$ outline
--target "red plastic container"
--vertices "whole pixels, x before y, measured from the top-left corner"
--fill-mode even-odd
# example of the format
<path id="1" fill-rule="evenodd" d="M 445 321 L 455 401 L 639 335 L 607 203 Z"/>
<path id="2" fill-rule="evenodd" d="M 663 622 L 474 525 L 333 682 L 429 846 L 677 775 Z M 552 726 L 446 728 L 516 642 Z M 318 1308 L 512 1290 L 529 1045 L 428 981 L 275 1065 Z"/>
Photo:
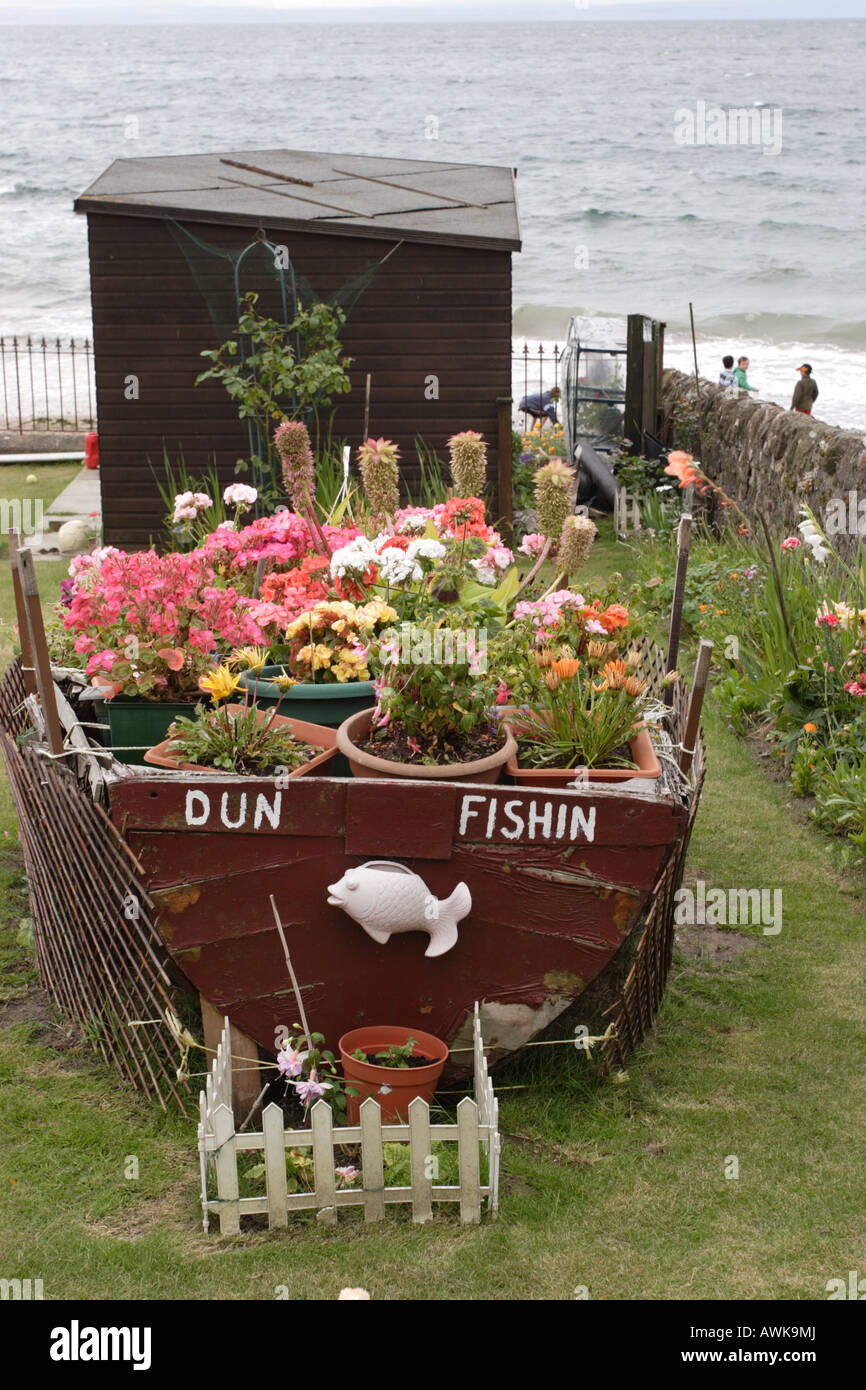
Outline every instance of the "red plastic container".
<path id="1" fill-rule="evenodd" d="M 347 1095 L 347 1124 L 359 1123 L 359 1107 L 370 1096 L 380 1104 L 382 1122 L 407 1122 L 410 1102 L 418 1096 L 429 1103 L 433 1101 L 437 1084 L 449 1055 L 448 1045 L 435 1036 L 414 1028 L 386 1026 L 369 1026 L 352 1030 L 341 1037 L 338 1044 L 346 1083 L 361 1093 L 357 1096 Z M 412 1056 L 429 1058 L 430 1066 L 405 1068 L 385 1067 L 360 1061 L 352 1055 L 357 1048 L 369 1055 L 384 1050 L 390 1045 L 403 1046 L 410 1036 L 416 1041 Z"/>
<path id="2" fill-rule="evenodd" d="M 99 465 L 98 434 L 95 432 L 90 432 L 85 435 L 85 467 L 92 469 L 97 469 Z"/>

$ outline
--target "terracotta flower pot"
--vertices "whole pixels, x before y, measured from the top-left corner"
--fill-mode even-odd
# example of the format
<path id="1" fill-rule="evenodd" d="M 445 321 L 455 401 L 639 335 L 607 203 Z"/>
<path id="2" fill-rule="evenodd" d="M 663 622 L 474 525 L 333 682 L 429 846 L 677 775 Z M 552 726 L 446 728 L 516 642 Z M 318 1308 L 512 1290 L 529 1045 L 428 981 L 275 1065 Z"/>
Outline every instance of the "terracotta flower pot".
<path id="1" fill-rule="evenodd" d="M 381 1107 L 383 1122 L 407 1122 L 409 1103 L 417 1097 L 432 1102 L 437 1084 L 449 1055 L 448 1045 L 433 1035 L 413 1028 L 386 1026 L 369 1026 L 352 1030 L 341 1037 L 338 1044 L 346 1083 L 361 1093 L 357 1096 L 347 1096 L 347 1123 L 358 1124 L 360 1104 L 371 1095 Z M 429 1066 L 401 1068 L 382 1066 L 360 1061 L 352 1055 L 357 1048 L 369 1055 L 386 1050 L 390 1045 L 403 1046 L 410 1036 L 416 1041 L 412 1056 L 429 1058 Z"/>
<path id="2" fill-rule="evenodd" d="M 324 776 L 329 770 L 329 766 L 336 754 L 336 738 L 334 729 L 277 715 L 273 717 L 273 726 L 287 729 L 300 741 L 319 751 L 307 762 L 288 773 L 289 779 L 317 772 Z M 218 774 L 225 770 L 206 765 L 184 762 L 179 751 L 172 751 L 172 739 L 168 738 L 147 750 L 144 755 L 144 763 L 177 771 L 205 771 Z M 270 710 L 257 711 L 259 724 L 270 719 Z M 231 703 L 228 707 L 231 712 L 243 712 L 244 706 Z"/>
<path id="3" fill-rule="evenodd" d="M 418 780 L 441 780 L 489 784 L 498 781 L 509 758 L 516 757 L 517 745 L 508 723 L 501 726 L 505 738 L 500 749 L 487 757 L 467 762 L 438 765 L 427 765 L 396 762 L 370 754 L 359 746 L 370 734 L 373 710 L 368 709 L 351 716 L 336 730 L 337 748 L 347 757 L 353 776 L 363 778 L 406 778 Z"/>
<path id="4" fill-rule="evenodd" d="M 595 767 L 587 769 L 543 768 L 524 767 L 519 764 L 519 752 L 509 758 L 506 770 L 516 783 L 527 785 L 560 788 L 574 782 L 580 770 L 581 778 L 593 782 L 619 782 L 635 779 L 657 779 L 662 771 L 648 731 L 642 727 L 629 742 L 632 759 L 637 765 L 635 769 L 612 767 Z M 519 724 L 517 730 L 519 736 Z"/>

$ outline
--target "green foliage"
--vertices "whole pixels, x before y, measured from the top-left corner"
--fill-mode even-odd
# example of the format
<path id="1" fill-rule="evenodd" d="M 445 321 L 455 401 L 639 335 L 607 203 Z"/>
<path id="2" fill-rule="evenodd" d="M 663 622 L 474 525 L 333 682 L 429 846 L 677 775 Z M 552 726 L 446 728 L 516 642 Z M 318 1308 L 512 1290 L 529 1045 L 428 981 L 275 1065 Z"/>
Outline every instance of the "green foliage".
<path id="1" fill-rule="evenodd" d="M 448 469 L 438 454 L 420 436 L 416 436 L 415 444 L 419 468 L 419 479 L 416 485 L 404 484 L 409 498 L 409 505 L 431 508 L 446 501 L 452 492 L 448 476 Z"/>
<path id="2" fill-rule="evenodd" d="M 520 761 L 523 766 L 542 768 L 564 768 L 609 766 L 634 767 L 633 761 L 614 752 L 634 735 L 642 713 L 641 707 L 624 691 L 599 690 L 590 675 L 584 679 L 582 669 L 571 679 L 564 679 L 552 690 L 543 684 L 532 711 L 522 711 L 519 717 Z"/>
<path id="3" fill-rule="evenodd" d="M 184 761 L 248 775 L 268 775 L 276 770 L 291 771 L 308 761 L 320 751 L 296 740 L 285 725 L 275 723 L 276 707 L 270 712 L 260 711 L 255 704 L 231 708 L 226 703 L 215 709 L 200 704 L 196 708 L 194 719 L 180 717 L 170 727 L 171 753 L 181 752 Z"/>
<path id="4" fill-rule="evenodd" d="M 191 474 L 182 453 L 177 463 L 173 464 L 167 451 L 164 447 L 162 475 L 150 465 L 166 513 L 160 545 L 162 551 L 188 551 L 202 545 L 207 536 L 229 517 L 223 498 L 223 489 L 214 464 L 204 473 Z M 175 497 L 186 492 L 207 494 L 212 499 L 212 506 L 200 514 L 195 522 L 174 523 Z"/>
<path id="5" fill-rule="evenodd" d="M 255 446 L 250 460 L 263 501 L 276 505 L 282 498 L 272 438 L 274 428 L 284 416 L 310 415 L 352 389 L 347 370 L 352 360 L 342 356 L 339 334 L 346 317 L 340 308 L 317 302 L 308 309 L 299 306 L 297 315 L 287 327 L 257 312 L 257 293 L 251 292 L 244 297 L 244 308 L 239 318 L 238 336 L 201 354 L 214 364 L 196 378 L 196 385 L 209 380 L 217 380 L 237 406 L 239 418 L 254 427 Z M 239 459 L 238 471 L 243 471 L 249 464 Z"/>
<path id="6" fill-rule="evenodd" d="M 454 740 L 464 738 L 490 721 L 487 710 L 493 699 L 492 677 L 481 669 L 483 654 L 476 646 L 475 630 L 470 617 L 454 614 L 443 618 L 427 617 L 422 622 L 410 625 L 407 635 L 401 635 L 401 653 L 382 667 L 384 684 L 380 698 L 380 710 L 389 722 L 373 731 L 373 739 L 395 732 L 395 726 L 415 745 L 419 762 L 433 764 L 449 760 Z M 400 658 L 406 651 L 411 658 L 405 665 Z"/>
<path id="7" fill-rule="evenodd" d="M 390 1044 L 387 1049 L 374 1054 L 374 1062 L 380 1066 L 401 1069 L 408 1069 L 410 1065 L 409 1059 L 413 1056 L 417 1040 L 410 1036 L 403 1045 Z M 355 1058 L 364 1062 L 368 1061 L 368 1055 L 359 1048 L 354 1053 Z"/>

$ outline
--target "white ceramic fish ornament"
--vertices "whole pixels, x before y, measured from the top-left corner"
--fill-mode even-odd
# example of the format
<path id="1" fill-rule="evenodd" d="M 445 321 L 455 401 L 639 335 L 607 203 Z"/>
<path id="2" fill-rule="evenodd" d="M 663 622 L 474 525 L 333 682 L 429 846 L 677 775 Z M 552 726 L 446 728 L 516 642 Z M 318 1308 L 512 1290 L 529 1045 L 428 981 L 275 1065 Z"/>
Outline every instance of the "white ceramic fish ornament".
<path id="1" fill-rule="evenodd" d="M 471 895 L 465 883 L 460 882 L 446 900 L 438 900 L 419 876 L 403 864 L 393 861 L 370 861 L 358 867 L 348 869 L 339 882 L 329 886 L 328 904 L 341 908 L 360 925 L 375 942 L 385 945 L 393 934 L 419 930 L 427 931 L 430 939 L 425 953 L 427 957 L 440 956 L 452 948 L 458 940 L 457 924 L 471 911 Z"/>

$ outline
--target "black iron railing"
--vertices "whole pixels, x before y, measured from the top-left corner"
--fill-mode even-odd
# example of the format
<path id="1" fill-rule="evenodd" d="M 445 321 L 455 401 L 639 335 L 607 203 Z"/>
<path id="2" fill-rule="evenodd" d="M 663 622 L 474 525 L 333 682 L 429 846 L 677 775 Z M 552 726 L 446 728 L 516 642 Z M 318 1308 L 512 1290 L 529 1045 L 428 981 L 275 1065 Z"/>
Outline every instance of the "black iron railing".
<path id="1" fill-rule="evenodd" d="M 88 338 L 68 340 L 0 335 L 0 427 L 3 431 L 22 434 L 37 432 L 79 432 L 94 428 L 96 419 L 92 344 Z"/>

